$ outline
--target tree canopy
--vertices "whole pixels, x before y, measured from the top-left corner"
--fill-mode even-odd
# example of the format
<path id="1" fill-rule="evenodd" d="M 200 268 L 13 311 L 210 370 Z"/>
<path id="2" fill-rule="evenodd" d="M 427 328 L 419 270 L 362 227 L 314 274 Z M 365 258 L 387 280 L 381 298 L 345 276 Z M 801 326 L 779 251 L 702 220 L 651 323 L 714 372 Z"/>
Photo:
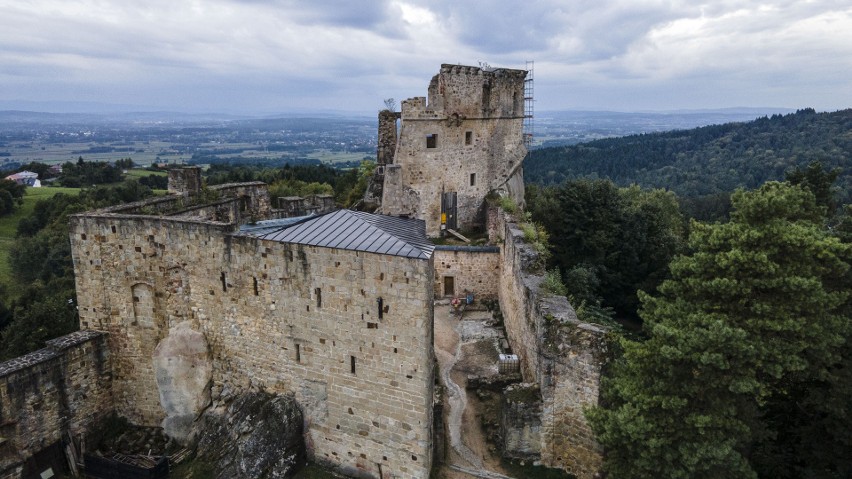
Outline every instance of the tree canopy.
<path id="1" fill-rule="evenodd" d="M 79 195 L 59 194 L 36 203 L 32 214 L 20 220 L 16 240 L 9 253 L 9 264 L 17 286 L 13 300 L 9 298 L 11 292 L 0 291 L 0 358 L 7 359 L 43 347 L 44 341 L 77 330 L 76 297 L 69 234 L 68 215 L 119 203 L 139 200 L 150 195 L 152 191 L 135 181 L 129 181 L 115 186 L 93 188 L 81 191 Z"/>
<path id="2" fill-rule="evenodd" d="M 852 463 L 847 459 L 852 442 L 849 405 L 852 389 L 849 340 L 852 327 L 850 308 L 852 246 L 836 237 L 825 227 L 824 211 L 808 189 L 786 183 L 771 182 L 752 192 L 738 191 L 732 197 L 733 212 L 729 223 L 706 224 L 693 222 L 689 239 L 690 254 L 679 256 L 671 263 L 671 278 L 662 283 L 656 296 L 640 294 L 647 341 L 622 340 L 623 353 L 603 387 L 603 406 L 587 412 L 599 441 L 606 448 L 605 469 L 618 478 L 852 477 Z"/>
<path id="3" fill-rule="evenodd" d="M 685 234 L 685 224 L 674 194 L 661 190 L 643 190 L 636 186 L 620 188 L 608 180 L 579 179 L 565 182 L 559 186 L 542 188 L 530 184 L 527 189 L 527 205 L 533 220 L 545 227 L 549 234 L 552 245 L 552 263 L 560 269 L 576 308 L 582 302 L 612 307 L 621 316 L 634 317 L 638 306 L 637 290 L 651 291 L 666 277 L 669 262 L 682 246 Z"/>
<path id="4" fill-rule="evenodd" d="M 526 181 L 541 184 L 559 184 L 565 180 L 584 177 L 610 179 L 620 186 L 636 184 L 646 188 L 665 188 L 692 200 L 705 197 L 710 204 L 718 205 L 725 200 L 717 195 L 726 195 L 739 187 L 756 188 L 768 180 L 784 180 L 786 173 L 796 168 L 803 168 L 817 160 L 829 170 L 843 168 L 837 179 L 841 203 L 848 203 L 852 198 L 852 171 L 848 167 L 852 162 L 852 109 L 828 113 L 817 113 L 808 107 L 793 114 L 764 117 L 751 122 L 707 126 L 699 128 L 605 139 L 566 147 L 546 148 L 532 151 L 524 166 Z"/>

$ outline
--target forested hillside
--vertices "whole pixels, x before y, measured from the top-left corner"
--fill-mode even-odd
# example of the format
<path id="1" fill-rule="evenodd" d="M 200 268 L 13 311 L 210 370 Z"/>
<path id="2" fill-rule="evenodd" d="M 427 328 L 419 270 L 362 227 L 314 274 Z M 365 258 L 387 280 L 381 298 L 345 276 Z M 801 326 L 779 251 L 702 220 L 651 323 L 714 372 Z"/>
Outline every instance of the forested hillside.
<path id="1" fill-rule="evenodd" d="M 840 202 L 849 204 L 852 187 L 852 109 L 828 113 L 817 113 L 812 109 L 803 109 L 793 114 L 764 117 L 748 123 L 733 123 L 683 130 L 606 139 L 565 147 L 547 148 L 533 151 L 524 166 L 526 181 L 542 184 L 560 184 L 566 179 L 585 177 L 609 178 L 619 185 L 637 184 L 643 187 L 665 188 L 685 197 L 699 197 L 731 192 L 739 187 L 753 189 L 770 180 L 783 180 L 787 171 L 818 161 L 829 170 L 840 168 L 840 174 L 835 184 Z"/>

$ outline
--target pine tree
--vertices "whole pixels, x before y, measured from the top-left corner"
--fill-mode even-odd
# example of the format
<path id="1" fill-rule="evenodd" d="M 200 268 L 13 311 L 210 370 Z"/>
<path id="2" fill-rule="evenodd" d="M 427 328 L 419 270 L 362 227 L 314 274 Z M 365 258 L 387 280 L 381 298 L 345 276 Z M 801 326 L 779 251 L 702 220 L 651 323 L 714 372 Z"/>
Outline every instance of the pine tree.
<path id="1" fill-rule="evenodd" d="M 672 278 L 660 284 L 658 296 L 642 295 L 642 314 L 649 339 L 643 342 L 623 341 L 624 356 L 618 360 L 604 389 L 604 406 L 587 413 L 606 454 L 605 466 L 613 478 L 751 478 L 774 474 L 777 468 L 802 471 L 814 466 L 826 478 L 842 472 L 844 458 L 816 466 L 788 453 L 804 440 L 783 434 L 809 435 L 808 440 L 848 443 L 849 427 L 847 387 L 842 373 L 850 336 L 850 245 L 841 242 L 823 226 L 823 213 L 810 190 L 772 181 L 754 192 L 739 191 L 733 195 L 731 221 L 723 224 L 692 223 L 689 244 L 691 254 L 677 257 L 671 264 Z M 796 423 L 791 430 L 782 430 L 778 413 L 796 414 L 797 401 L 812 405 L 815 398 L 808 395 L 816 383 L 823 398 L 822 425 L 807 431 Z"/>

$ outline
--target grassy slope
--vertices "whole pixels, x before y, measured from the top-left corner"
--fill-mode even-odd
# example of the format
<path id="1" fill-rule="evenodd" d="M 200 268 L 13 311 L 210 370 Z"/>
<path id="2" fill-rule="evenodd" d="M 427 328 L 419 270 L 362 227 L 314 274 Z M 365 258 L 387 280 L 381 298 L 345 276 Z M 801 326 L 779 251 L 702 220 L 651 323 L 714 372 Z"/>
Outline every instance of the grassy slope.
<path id="1" fill-rule="evenodd" d="M 142 169 L 132 169 L 126 171 L 125 178 L 139 178 L 149 176 L 167 176 L 167 172 L 163 171 L 153 171 Z"/>
<path id="2" fill-rule="evenodd" d="M 0 217 L 0 283 L 7 285 L 11 284 L 14 278 L 11 278 L 11 271 L 8 262 L 9 251 L 14 241 L 18 223 L 20 219 L 29 215 L 33 212 L 36 202 L 42 199 L 50 198 L 59 193 L 71 194 L 75 195 L 79 193 L 80 189 L 74 188 L 52 187 L 44 187 L 40 188 L 27 188 L 23 204 L 11 215 Z"/>

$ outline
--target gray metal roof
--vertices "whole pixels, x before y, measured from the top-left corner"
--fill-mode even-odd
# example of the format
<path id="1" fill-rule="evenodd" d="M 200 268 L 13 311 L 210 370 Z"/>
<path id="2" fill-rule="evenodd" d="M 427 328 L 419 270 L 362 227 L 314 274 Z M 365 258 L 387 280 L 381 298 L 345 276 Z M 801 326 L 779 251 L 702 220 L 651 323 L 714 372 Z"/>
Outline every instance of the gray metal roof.
<path id="1" fill-rule="evenodd" d="M 302 218 L 295 223 L 242 230 L 240 234 L 257 237 L 261 239 L 281 242 L 342 249 L 413 258 L 427 259 L 431 257 L 434 246 L 428 240 L 425 234 L 425 223 L 421 220 L 394 217 L 347 210 L 338 210 L 324 215 Z"/>
<path id="2" fill-rule="evenodd" d="M 311 214 L 312 215 L 275 219 L 258 221 L 252 224 L 245 224 L 240 226 L 239 233 L 245 233 L 252 236 L 258 236 L 265 233 L 279 230 L 284 226 L 289 226 L 303 221 L 316 216 L 317 215 Z"/>

